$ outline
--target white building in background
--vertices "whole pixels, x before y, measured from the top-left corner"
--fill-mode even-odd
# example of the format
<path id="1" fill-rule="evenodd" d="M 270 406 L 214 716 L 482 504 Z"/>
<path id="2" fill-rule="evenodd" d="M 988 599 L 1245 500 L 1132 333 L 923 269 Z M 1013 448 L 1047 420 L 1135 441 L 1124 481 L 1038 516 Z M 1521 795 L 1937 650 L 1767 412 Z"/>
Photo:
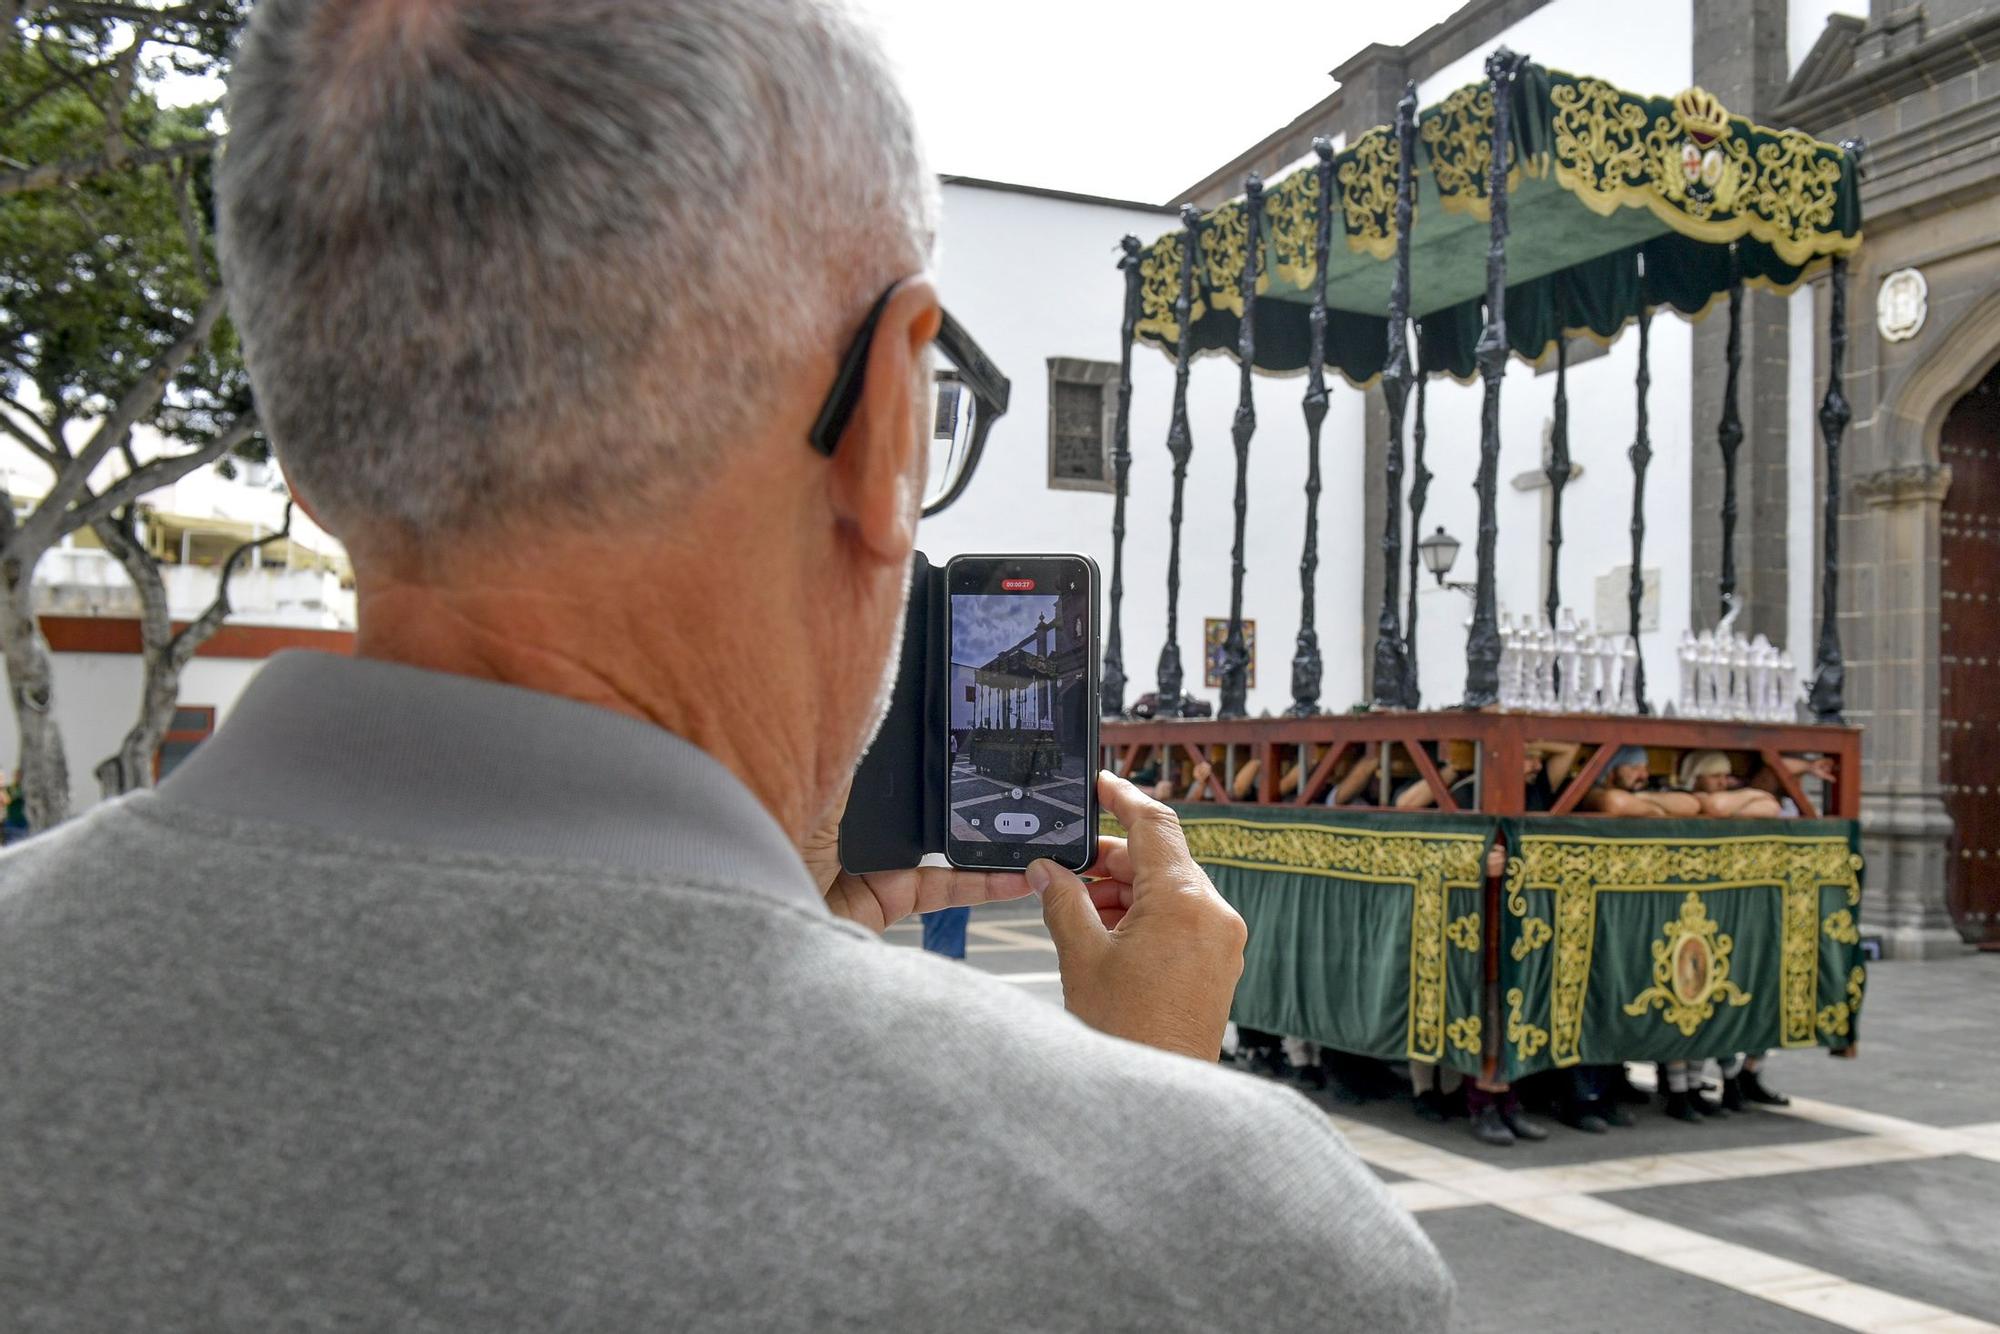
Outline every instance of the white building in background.
<path id="1" fill-rule="evenodd" d="M 351 652 L 356 615 L 351 571 L 342 547 L 302 512 L 294 511 L 289 535 L 245 556 L 230 583 L 231 619 L 200 651 L 183 674 L 180 708 L 161 758 L 169 769 L 220 722 L 266 657 L 287 649 Z M 136 718 L 143 678 L 137 592 L 117 562 L 88 530 L 68 536 L 42 559 L 34 578 L 36 608 L 55 666 L 55 712 L 66 742 L 74 807 L 80 810 L 98 797 L 94 766 L 114 751 Z M 283 526 L 286 497 L 274 466 L 238 463 L 234 479 L 204 468 L 146 497 L 140 508 L 140 537 L 160 561 L 171 614 L 177 625 L 199 617 L 216 598 L 223 563 L 240 545 L 274 534 Z M 50 475 L 39 462 L 12 443 L 0 456 L 9 492 L 24 510 L 46 493 Z M 0 710 L 0 755 L 11 772 L 18 741 L 12 710 Z"/>
<path id="2" fill-rule="evenodd" d="M 1149 241 L 1180 226 L 1175 209 L 947 176 L 940 270 L 945 301 L 1013 382 L 1012 408 L 991 434 L 982 466 L 957 506 L 920 526 L 920 544 L 935 563 L 963 551 L 1076 550 L 1095 557 L 1110 585 L 1112 502 L 1108 456 L 1124 280 L 1115 265 L 1121 235 Z M 1387 120 L 1404 78 L 1415 79 L 1423 107 L 1482 77 L 1485 55 L 1504 44 L 1547 66 L 1593 74 L 1634 91 L 1668 96 L 1701 82 L 1748 110 L 1751 97 L 1729 86 L 1750 56 L 1727 46 L 1714 18 L 1697 33 L 1697 0 L 1620 7 L 1614 24 L 1599 0 L 1476 1 L 1400 48 L 1370 47 L 1333 71 L 1341 88 L 1229 164 L 1189 163 L 1205 176 L 1182 196 L 1208 208 L 1239 192 L 1248 169 L 1273 183 L 1307 160 L 1313 134 L 1344 138 Z M 1695 525 L 1695 468 L 1715 452 L 1716 419 L 1698 404 L 1705 376 L 1721 381 L 1720 355 L 1697 358 L 1694 326 L 1667 309 L 1652 319 L 1645 566 L 1649 592 L 1640 643 L 1656 702 L 1672 692 L 1681 631 L 1714 614 L 1715 588 L 1692 586 Z M 1623 632 L 1629 563 L 1637 336 L 1630 327 L 1607 349 L 1573 344 L 1568 379 L 1570 452 L 1579 468 L 1564 497 L 1563 603 L 1597 626 Z M 1379 538 L 1382 492 L 1380 399 L 1328 372 L 1332 403 L 1323 427 L 1316 621 L 1323 662 L 1320 707 L 1337 712 L 1367 699 L 1367 661 L 1381 594 L 1363 567 Z M 1291 662 L 1299 621 L 1307 455 L 1302 406 L 1305 376 L 1254 376 L 1257 430 L 1250 447 L 1243 615 L 1256 633 L 1250 713 L 1280 713 L 1291 704 Z M 1186 485 L 1177 633 L 1188 690 L 1214 701 L 1216 686 L 1204 683 L 1204 625 L 1229 616 L 1235 458 L 1229 431 L 1240 385 L 1236 363 L 1218 352 L 1196 359 L 1187 396 L 1193 444 Z M 1122 617 L 1127 704 L 1152 688 L 1165 635 L 1171 463 L 1165 447 L 1175 371 L 1170 358 L 1144 343 L 1134 349 L 1130 476 Z M 1814 632 L 1816 473 L 1813 293 L 1806 287 L 1787 299 L 1791 349 L 1783 374 L 1783 499 L 1760 496 L 1739 527 L 1739 564 L 1750 561 L 1749 527 L 1782 512 L 1789 578 L 1775 610 L 1756 604 L 1773 638 L 1809 664 Z M 1540 613 L 1546 582 L 1544 458 L 1556 376 L 1510 360 L 1502 393 L 1498 590 L 1502 613 Z M 1436 378 L 1427 387 L 1428 534 L 1441 526 L 1464 543 L 1452 581 L 1473 580 L 1481 388 Z M 1469 597 L 1420 576 L 1419 680 L 1426 705 L 1451 706 L 1463 696 Z M 1790 0 L 1782 78 L 1801 67 L 1832 14 L 1866 7 L 1819 0 Z M 1328 59 L 1341 55 L 1337 27 L 1327 26 Z M 1404 494 L 1404 552 L 1412 543 Z M 1767 376 L 1750 393 L 1772 393 Z"/>

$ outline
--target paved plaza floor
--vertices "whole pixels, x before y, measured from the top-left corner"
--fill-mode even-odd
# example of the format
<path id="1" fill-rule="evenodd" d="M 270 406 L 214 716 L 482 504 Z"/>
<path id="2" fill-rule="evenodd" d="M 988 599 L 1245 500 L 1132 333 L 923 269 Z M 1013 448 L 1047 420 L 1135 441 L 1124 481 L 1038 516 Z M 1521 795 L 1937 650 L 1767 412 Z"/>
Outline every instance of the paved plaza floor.
<path id="1" fill-rule="evenodd" d="M 2000 1334 L 2000 955 L 1937 962 L 1874 964 L 1858 1060 L 1835 1060 L 1819 1049 L 1772 1054 L 1766 1082 L 1793 1096 L 1793 1105 L 1687 1126 L 1640 1107 L 1636 1126 L 1595 1137 L 1556 1126 L 1548 1142 L 1492 1150 L 1473 1141 L 1463 1119 L 1436 1126 L 1417 1119 L 1406 1096 L 1364 1102 L 1331 1093 L 1308 1093 L 1419 1219 L 1458 1275 L 1457 1330 L 1690 1334 L 1694 1331 L 1892 1331 L 1896 1334 Z M 980 908 L 971 919 L 968 962 L 1059 1005 L 1055 954 L 1031 902 Z M 891 928 L 892 943 L 917 945 L 915 921 Z"/>

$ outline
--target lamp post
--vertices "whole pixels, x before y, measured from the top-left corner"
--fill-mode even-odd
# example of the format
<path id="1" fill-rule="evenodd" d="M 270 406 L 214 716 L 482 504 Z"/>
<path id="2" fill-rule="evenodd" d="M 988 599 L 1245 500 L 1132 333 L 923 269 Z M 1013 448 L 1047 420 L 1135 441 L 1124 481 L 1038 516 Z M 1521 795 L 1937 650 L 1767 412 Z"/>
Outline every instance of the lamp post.
<path id="1" fill-rule="evenodd" d="M 1417 549 L 1425 567 L 1435 578 L 1438 586 L 1476 596 L 1477 584 L 1447 580 L 1462 544 L 1440 524 L 1434 533 L 1418 542 Z"/>

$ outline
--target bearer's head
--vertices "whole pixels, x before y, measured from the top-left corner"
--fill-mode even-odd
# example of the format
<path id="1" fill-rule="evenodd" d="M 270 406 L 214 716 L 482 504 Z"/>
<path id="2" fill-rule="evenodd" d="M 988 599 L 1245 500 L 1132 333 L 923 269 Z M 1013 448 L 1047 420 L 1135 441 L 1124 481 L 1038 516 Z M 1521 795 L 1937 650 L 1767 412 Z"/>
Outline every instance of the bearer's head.
<path id="1" fill-rule="evenodd" d="M 1620 749 L 1608 765 L 1608 780 L 1610 786 L 1627 791 L 1640 791 L 1647 786 L 1649 779 L 1649 760 L 1647 750 L 1638 746 L 1627 746 Z"/>
<path id="2" fill-rule="evenodd" d="M 487 634 L 495 674 L 562 656 L 644 714 L 733 716 L 730 682 L 751 681 L 792 730 L 767 739 L 820 790 L 840 782 L 871 728 L 900 615 L 925 466 L 928 353 L 940 313 L 925 272 L 935 231 L 935 193 L 904 105 L 874 44 L 832 0 L 260 0 L 231 78 L 228 148 L 218 168 L 221 250 L 261 416 L 299 498 L 350 547 L 361 597 L 363 646 L 405 607 L 441 602 L 435 630 Z M 807 442 L 839 360 L 877 296 L 894 285 L 867 355 L 857 410 L 830 457 Z M 715 683 L 708 702 L 645 702 L 690 675 Z"/>
<path id="3" fill-rule="evenodd" d="M 1717 750 L 1691 752 L 1682 762 L 1681 787 L 1696 793 L 1709 794 L 1728 791 L 1735 785 L 1733 767 L 1727 755 Z"/>

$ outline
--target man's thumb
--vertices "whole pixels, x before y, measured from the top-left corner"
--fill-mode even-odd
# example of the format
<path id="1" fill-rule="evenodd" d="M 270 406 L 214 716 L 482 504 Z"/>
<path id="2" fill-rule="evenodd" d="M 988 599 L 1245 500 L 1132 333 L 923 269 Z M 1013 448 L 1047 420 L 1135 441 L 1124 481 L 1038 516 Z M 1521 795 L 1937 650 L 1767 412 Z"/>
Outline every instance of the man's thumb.
<path id="1" fill-rule="evenodd" d="M 1076 874 L 1048 859 L 1036 859 L 1026 869 L 1027 882 L 1040 898 L 1046 927 L 1060 954 L 1097 938 L 1102 938 L 1106 931 L 1084 883 Z"/>

